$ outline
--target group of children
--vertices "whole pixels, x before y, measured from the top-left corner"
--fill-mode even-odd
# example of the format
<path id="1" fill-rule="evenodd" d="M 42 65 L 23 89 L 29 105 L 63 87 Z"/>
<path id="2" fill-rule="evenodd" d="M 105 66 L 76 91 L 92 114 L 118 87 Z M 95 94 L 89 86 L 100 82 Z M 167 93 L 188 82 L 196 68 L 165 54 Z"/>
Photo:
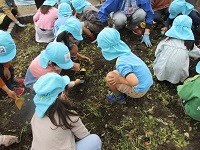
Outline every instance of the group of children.
<path id="1" fill-rule="evenodd" d="M 144 61 L 134 54 L 127 44 L 121 40 L 120 33 L 116 30 L 124 26 L 133 31 L 133 33 L 139 33 L 138 23 L 146 20 L 146 26 L 144 35 L 142 40 L 148 46 L 152 46 L 149 37 L 150 27 L 153 22 L 153 12 L 149 0 L 144 7 L 143 1 L 138 0 L 138 3 L 134 0 L 129 1 L 125 0 L 108 0 L 103 3 L 99 11 L 87 1 L 83 0 L 72 0 L 71 7 L 67 1 L 62 0 L 57 9 L 57 0 L 46 0 L 33 17 L 35 26 L 36 36 L 36 41 L 49 43 L 46 47 L 31 63 L 26 73 L 25 81 L 16 80 L 17 84 L 24 84 L 26 87 L 34 90 L 36 94 L 34 98 L 34 102 L 36 106 L 35 113 L 32 118 L 31 123 L 33 134 L 32 149 L 79 149 L 96 150 L 101 149 L 102 142 L 98 135 L 89 133 L 77 114 L 69 103 L 68 94 L 68 89 L 80 83 L 80 79 L 76 79 L 75 81 L 71 81 L 67 75 L 63 76 L 58 75 L 62 69 L 72 69 L 75 71 L 80 71 L 80 65 L 72 61 L 73 56 L 81 55 L 78 52 L 78 43 L 83 40 L 82 31 L 90 38 L 92 43 L 96 41 L 98 46 L 101 50 L 103 57 L 109 61 L 116 59 L 116 70 L 110 71 L 106 76 L 106 82 L 112 93 L 108 94 L 107 98 L 110 102 L 123 103 L 126 96 L 134 98 L 140 98 L 144 96 L 153 84 L 152 74 Z M 186 80 L 189 75 L 189 56 L 196 58 L 200 58 L 200 50 L 195 44 L 195 38 L 192 30 L 194 25 L 192 17 L 185 13 L 186 9 L 181 9 L 183 12 L 176 12 L 171 8 L 168 16 L 174 16 L 173 23 L 165 33 L 166 37 L 158 44 L 155 53 L 156 58 L 153 64 L 153 71 L 159 81 L 167 81 L 173 84 L 184 82 L 184 84 L 177 87 L 178 94 L 181 98 L 186 113 L 194 119 L 200 121 L 200 96 L 198 91 L 199 75 Z M 13 59 L 16 54 L 16 47 L 10 35 L 4 31 L 0 31 L 0 37 L 8 37 L 6 38 L 0 38 L 0 61 L 3 65 L 1 75 L 7 78 L 11 72 L 6 69 L 5 64 Z M 2 89 L 14 100 L 17 94 L 6 84 L 0 84 Z M 113 21 L 113 28 L 108 27 L 108 23 L 106 17 L 109 13 Z M 76 13 L 83 14 L 83 21 L 76 18 Z M 180 0 L 174 0 L 169 7 L 174 8 L 173 4 L 180 3 Z M 200 61 L 196 67 L 197 74 L 200 74 Z M 11 85 L 14 85 L 14 78 L 10 74 L 11 80 Z M 1 77 L 2 83 L 7 80 Z M 91 60 L 87 57 L 83 56 L 87 61 Z M 143 16 L 135 17 L 141 14 Z M 98 33 L 97 39 L 95 33 Z M 79 139 L 77 142 L 75 136 Z"/>

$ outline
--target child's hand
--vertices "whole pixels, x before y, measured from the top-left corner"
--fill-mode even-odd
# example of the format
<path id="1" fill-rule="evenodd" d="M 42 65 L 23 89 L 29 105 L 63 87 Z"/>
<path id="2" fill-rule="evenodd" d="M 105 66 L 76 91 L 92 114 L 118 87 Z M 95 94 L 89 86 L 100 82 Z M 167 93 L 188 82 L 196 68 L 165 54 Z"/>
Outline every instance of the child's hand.
<path id="1" fill-rule="evenodd" d="M 75 71 L 79 71 L 80 69 L 80 64 L 78 63 L 74 63 L 74 65 L 72 69 Z"/>
<path id="2" fill-rule="evenodd" d="M 75 85 L 79 85 L 80 83 L 80 79 L 77 79 L 74 81 Z"/>
<path id="3" fill-rule="evenodd" d="M 161 31 L 167 31 L 169 29 L 167 27 L 163 27 L 162 29 L 161 27 Z"/>
<path id="4" fill-rule="evenodd" d="M 85 56 L 84 59 L 90 62 L 90 58 Z"/>

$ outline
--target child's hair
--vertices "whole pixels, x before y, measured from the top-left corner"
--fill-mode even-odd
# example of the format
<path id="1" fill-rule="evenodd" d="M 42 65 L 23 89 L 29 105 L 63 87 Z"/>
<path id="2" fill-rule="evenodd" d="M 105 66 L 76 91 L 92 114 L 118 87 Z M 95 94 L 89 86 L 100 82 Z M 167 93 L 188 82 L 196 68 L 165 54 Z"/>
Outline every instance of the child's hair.
<path id="1" fill-rule="evenodd" d="M 188 50 L 192 50 L 194 46 L 195 42 L 194 40 L 184 40 L 184 44 Z"/>
<path id="2" fill-rule="evenodd" d="M 52 62 L 51 61 L 52 66 L 58 66 L 56 63 Z"/>
<path id="3" fill-rule="evenodd" d="M 73 34 L 66 32 L 68 31 L 64 31 L 62 32 L 57 36 L 56 41 L 58 42 L 62 42 L 63 41 L 65 45 L 69 48 L 70 46 L 69 39 L 69 35 L 73 36 L 71 35 Z"/>
<path id="4" fill-rule="evenodd" d="M 63 100 L 58 96 L 54 104 L 51 105 L 48 109 L 45 114 L 49 117 L 51 121 L 57 128 L 60 127 L 65 130 L 67 129 L 71 129 L 73 126 L 66 120 L 68 119 L 72 122 L 74 123 L 78 121 L 78 120 L 74 122 L 70 119 L 70 116 L 78 116 L 78 114 L 72 110 L 74 110 L 74 108 L 70 105 L 71 104 L 67 102 L 67 97 L 65 97 L 65 100 Z M 57 122 L 55 117 L 55 113 L 57 113 L 58 117 L 58 122 Z M 65 89 L 65 91 L 68 91 L 68 86 L 66 86 Z"/>
<path id="5" fill-rule="evenodd" d="M 40 8 L 41 13 L 43 14 L 47 14 L 52 7 L 53 6 L 50 6 L 42 5 Z"/>

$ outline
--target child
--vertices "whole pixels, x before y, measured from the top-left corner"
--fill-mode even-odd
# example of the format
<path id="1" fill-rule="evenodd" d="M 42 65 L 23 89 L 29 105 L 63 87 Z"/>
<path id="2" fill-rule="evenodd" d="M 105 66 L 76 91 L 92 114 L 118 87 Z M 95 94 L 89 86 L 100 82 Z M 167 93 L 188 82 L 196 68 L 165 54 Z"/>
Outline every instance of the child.
<path id="1" fill-rule="evenodd" d="M 109 101 L 114 102 L 120 103 L 124 101 L 124 94 L 125 94 L 133 98 L 139 98 L 145 95 L 153 83 L 151 72 L 147 66 L 141 59 L 131 52 L 131 49 L 124 42 L 120 40 L 120 36 L 119 32 L 115 29 L 111 28 L 105 28 L 98 34 L 97 39 L 98 47 L 100 47 L 104 58 L 107 60 L 112 60 L 116 58 L 117 58 L 116 65 L 116 70 L 109 72 L 106 77 L 106 81 L 109 87 L 113 93 L 112 94 L 108 94 L 107 97 Z"/>
<path id="2" fill-rule="evenodd" d="M 38 42 L 43 43 L 41 42 L 48 43 L 52 41 L 53 41 L 54 37 L 53 31 L 54 25 L 55 22 L 58 17 L 58 11 L 56 7 L 57 1 L 58 0 L 47 0 L 45 1 L 44 2 L 42 6 L 41 6 L 33 17 L 33 19 L 35 26 L 35 32 L 36 30 L 35 36 L 35 40 Z"/>
<path id="3" fill-rule="evenodd" d="M 75 18 L 72 14 L 72 10 L 70 5 L 66 3 L 61 3 L 60 5 L 59 3 L 58 10 L 58 19 L 55 21 L 54 26 L 54 37 L 56 37 L 56 34 L 61 25 L 65 24 L 66 20 L 72 17 Z"/>
<path id="4" fill-rule="evenodd" d="M 61 77 L 60 75 L 53 73 L 49 73 L 40 77 L 33 87 L 36 94 L 34 98 L 34 102 L 36 106 L 35 113 L 32 118 L 31 123 L 33 138 L 31 149 L 36 149 L 46 150 L 55 149 L 59 150 L 63 149 L 80 150 L 100 150 L 102 145 L 101 140 L 98 135 L 94 134 L 90 134 L 82 122 L 78 115 L 74 110 L 72 106 L 70 105 L 68 97 L 68 85 L 70 81 L 69 77 L 65 76 Z M 76 143 L 75 141 L 75 137 L 79 139 Z"/>
<path id="5" fill-rule="evenodd" d="M 184 107 L 185 113 L 195 120 L 200 121 L 200 94 L 199 90 L 200 84 L 200 63 L 199 61 L 196 67 L 196 72 L 199 74 L 191 78 L 187 79 L 184 83 L 183 85 L 179 85 L 177 88 L 178 94 L 182 100 L 182 103 Z"/>
<path id="6" fill-rule="evenodd" d="M 81 69 L 76 66 L 75 66 L 70 57 L 70 55 L 67 45 L 66 47 L 63 43 L 57 42 L 52 42 L 48 44 L 45 50 L 40 53 L 31 63 L 26 73 L 24 84 L 27 88 L 31 88 L 32 90 L 33 85 L 38 79 L 38 78 L 47 73 L 51 72 L 58 73 L 58 75 L 61 71 L 61 69 L 67 69 L 74 68 L 75 71 L 79 71 Z M 80 83 L 80 80 L 78 79 L 72 83 L 71 82 L 71 87 Z"/>
<path id="7" fill-rule="evenodd" d="M 98 33 L 104 28 L 103 25 L 100 20 L 98 16 L 98 9 L 91 5 L 92 4 L 85 0 L 72 0 L 72 5 L 77 13 L 79 14 L 83 13 L 83 18 L 82 23 L 81 21 L 83 31 L 89 38 L 92 44 L 96 42 L 96 35 L 93 33 Z"/>
<path id="8" fill-rule="evenodd" d="M 84 59 L 88 61 L 90 61 L 91 60 L 87 57 L 78 53 L 78 48 L 76 44 L 78 44 L 79 41 L 83 40 L 81 32 L 82 31 L 82 27 L 80 21 L 78 19 L 74 18 L 68 18 L 65 23 L 61 27 L 58 31 L 57 34 L 57 39 L 56 37 L 55 41 L 64 43 L 69 49 L 70 51 L 71 56 L 74 57 L 74 56 L 77 57 Z"/>
<path id="9" fill-rule="evenodd" d="M 0 88 L 8 94 L 8 96 L 12 98 L 13 99 L 15 99 L 16 95 L 20 95 L 23 94 L 24 90 L 24 88 L 17 88 L 16 86 L 24 83 L 24 79 L 14 79 L 14 69 L 10 62 L 16 55 L 16 46 L 10 34 L 4 31 L 0 30 Z"/>
<path id="10" fill-rule="evenodd" d="M 190 57 L 199 58 L 200 56 L 200 51 L 194 43 L 194 36 L 191 29 L 192 23 L 192 19 L 186 15 L 178 15 L 180 16 L 176 17 L 174 21 L 172 27 L 164 34 L 168 37 L 161 41 L 158 45 L 156 49 L 155 54 L 156 59 L 154 60 L 153 67 L 154 73 L 159 81 L 163 81 L 165 80 L 173 84 L 178 84 L 176 83 L 183 82 L 189 75 L 189 55 Z"/>
<path id="11" fill-rule="evenodd" d="M 169 9 L 169 14 L 170 12 L 169 18 L 168 18 L 164 28 L 162 28 L 163 31 L 167 31 L 172 24 L 173 20 L 180 14 L 184 15 L 188 15 L 192 20 L 193 23 L 192 23 L 194 27 L 194 34 L 197 29 L 197 28 L 200 24 L 200 15 L 197 10 L 194 10 L 194 6 L 193 5 L 189 3 L 184 0 L 175 0 L 170 4 Z"/>

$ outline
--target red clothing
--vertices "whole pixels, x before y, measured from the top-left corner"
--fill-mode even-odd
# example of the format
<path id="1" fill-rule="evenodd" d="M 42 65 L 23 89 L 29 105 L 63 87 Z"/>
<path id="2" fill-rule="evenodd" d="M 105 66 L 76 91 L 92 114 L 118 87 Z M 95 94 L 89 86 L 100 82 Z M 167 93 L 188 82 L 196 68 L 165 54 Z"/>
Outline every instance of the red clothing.
<path id="1" fill-rule="evenodd" d="M 169 7 L 169 5 L 170 5 L 172 0 L 151 0 L 151 4 L 153 11 L 156 11 Z"/>

